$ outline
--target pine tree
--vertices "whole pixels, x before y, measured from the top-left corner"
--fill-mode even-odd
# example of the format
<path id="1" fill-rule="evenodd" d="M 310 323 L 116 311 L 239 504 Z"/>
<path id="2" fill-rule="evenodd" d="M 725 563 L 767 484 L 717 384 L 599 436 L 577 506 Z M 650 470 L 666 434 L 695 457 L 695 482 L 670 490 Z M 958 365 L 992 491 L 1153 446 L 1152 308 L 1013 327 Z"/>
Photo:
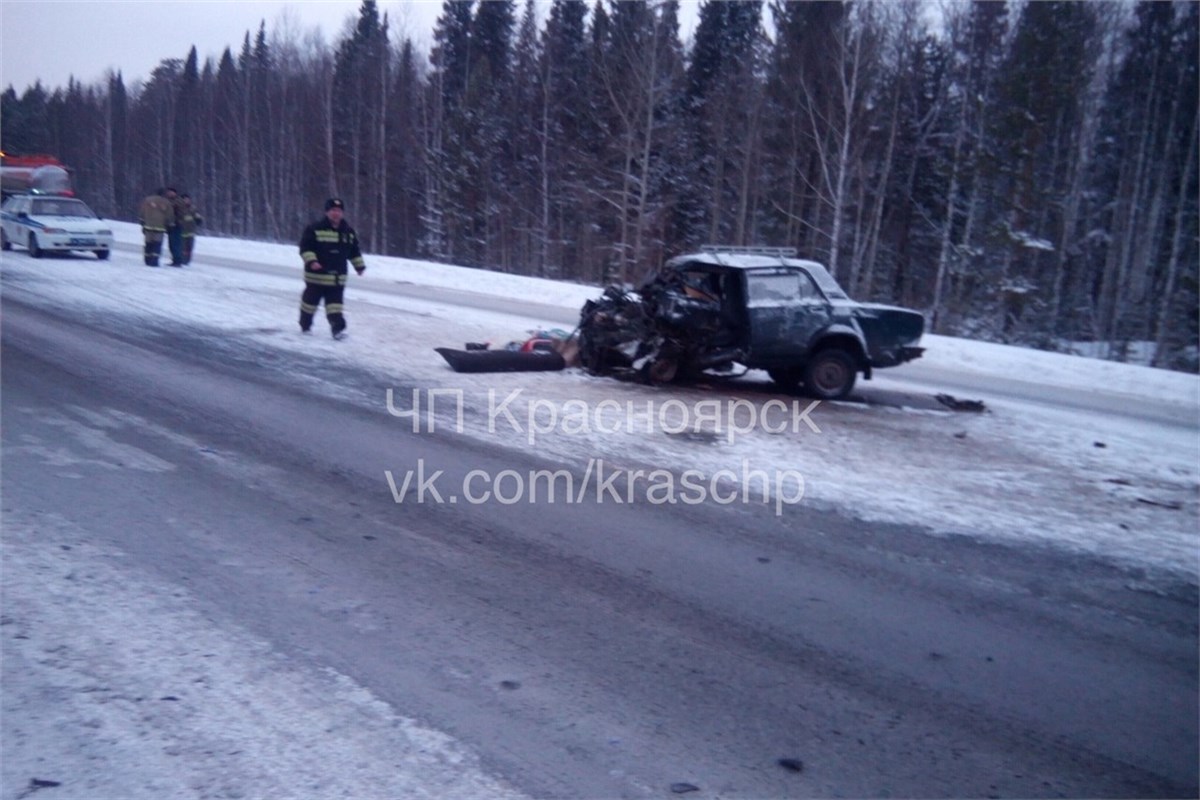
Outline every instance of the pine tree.
<path id="1" fill-rule="evenodd" d="M 583 212 L 591 203 L 587 193 L 588 166 L 593 150 L 594 137 L 589 134 L 589 64 L 586 20 L 588 12 L 585 0 L 553 0 L 544 34 L 539 75 L 542 87 L 540 130 L 542 159 L 540 176 L 542 200 L 540 227 L 545 230 L 546 252 L 542 268 L 545 274 L 579 278 L 585 273 L 580 270 L 584 259 L 578 244 L 587 237 L 587 215 Z"/>
<path id="2" fill-rule="evenodd" d="M 770 5 L 777 41 L 768 67 L 766 129 L 767 151 L 763 165 L 769 182 L 768 199 L 773 218 L 764 233 L 772 243 L 796 246 L 804 256 L 828 263 L 830 253 L 828 208 L 822 187 L 820 151 L 827 133 L 820 121 L 831 119 L 834 112 L 832 89 L 841 82 L 840 60 L 829 57 L 829 43 L 839 41 L 846 22 L 846 6 L 843 2 L 797 3 L 776 1 Z"/>
<path id="3" fill-rule="evenodd" d="M 200 156 L 199 125 L 197 121 L 197 113 L 200 102 L 199 70 L 197 52 L 194 46 L 189 50 L 179 77 L 172 123 L 172 137 L 173 145 L 171 173 L 173 182 L 182 187 L 179 191 L 188 191 L 191 185 L 198 180 L 200 171 L 198 161 Z"/>
<path id="4" fill-rule="evenodd" d="M 705 241 L 745 244 L 754 229 L 747 215 L 756 202 L 756 182 L 751 180 L 760 148 L 763 95 L 759 74 L 762 3 L 757 0 L 736 0 L 732 2 L 707 1 L 700 6 L 699 19 L 688 68 L 684 107 L 686 112 L 691 152 L 684 162 L 692 166 L 683 179 L 685 199 L 679 204 L 681 236 L 692 247 Z"/>
<path id="5" fill-rule="evenodd" d="M 459 118 L 468 170 L 465 185 L 460 185 L 469 226 L 467 240 L 471 247 L 470 264 L 511 271 L 507 216 L 503 211 L 510 203 L 509 193 L 515 170 L 514 127 L 517 121 L 512 112 L 512 105 L 517 99 L 512 82 L 515 17 L 516 6 L 514 0 L 490 0 L 478 4 L 472 24 L 470 65 L 468 83 L 468 115 Z"/>
<path id="6" fill-rule="evenodd" d="M 463 249 L 460 232 L 469 226 L 462 209 L 460 188 L 463 184 L 464 144 L 461 130 L 469 76 L 473 0 L 444 0 L 442 13 L 434 29 L 434 44 L 430 58 L 432 67 L 428 91 L 430 114 L 426 146 L 426 207 L 421 218 L 426 231 L 421 246 L 421 252 L 432 257 L 450 261 L 457 260 Z"/>
<path id="7" fill-rule="evenodd" d="M 389 134 L 386 144 L 389 167 L 387 173 L 389 184 L 388 196 L 391 200 L 386 209 L 389 215 L 387 229 L 390 234 L 385 251 L 410 257 L 418 254 L 421 235 L 420 217 L 424 203 L 424 182 L 422 125 L 427 113 L 413 42 L 407 38 L 400 49 L 388 102 Z"/>
<path id="8" fill-rule="evenodd" d="M 996 293 L 995 330 L 1008 341 L 1044 340 L 1044 334 L 1038 332 L 1038 319 L 1045 317 L 1052 294 L 1054 255 L 1062 236 L 1063 219 L 1058 210 L 1066 199 L 1073 160 L 1081 153 L 1078 136 L 1083 120 L 1083 101 L 1097 65 L 1095 39 L 1097 20 L 1092 5 L 1067 1 L 1033 3 L 1025 6 L 1019 18 L 998 85 L 998 113 L 993 119 L 990 177 L 994 203 L 989 250 L 998 267 L 991 283 Z"/>
<path id="9" fill-rule="evenodd" d="M 385 236 L 385 208 L 382 195 L 388 182 L 383 172 L 387 163 L 384 152 L 386 139 L 385 115 L 390 57 L 386 24 L 381 18 L 375 0 L 363 0 L 352 34 L 339 43 L 336 53 L 332 116 L 336 176 L 335 184 L 354 213 L 360 235 L 366 247 L 377 251 Z"/>
<path id="10" fill-rule="evenodd" d="M 1125 359 L 1129 340 L 1153 339 L 1157 363 L 1171 362 L 1170 353 L 1194 344 L 1196 236 L 1195 152 L 1197 93 L 1197 13 L 1193 4 L 1139 2 L 1134 11 L 1134 23 L 1126 35 L 1126 57 L 1112 81 L 1105 99 L 1105 148 L 1098 189 L 1112 199 L 1105 229 L 1103 268 L 1093 300 L 1096 337 L 1109 343 L 1112 356 Z"/>
<path id="11" fill-rule="evenodd" d="M 947 25 L 952 52 L 946 110 L 949 147 L 943 155 L 940 168 L 948 177 L 943 219 L 932 298 L 930 319 L 935 330 L 943 330 L 943 312 L 947 310 L 951 325 L 964 323 L 966 301 L 975 286 L 980 249 L 976 245 L 975 236 L 982 210 L 982 160 L 988 148 L 986 133 L 990 128 L 989 116 L 994 110 L 995 85 L 1004 51 L 1004 40 L 1008 25 L 1008 4 L 1002 1 L 982 0 L 959 7 Z"/>

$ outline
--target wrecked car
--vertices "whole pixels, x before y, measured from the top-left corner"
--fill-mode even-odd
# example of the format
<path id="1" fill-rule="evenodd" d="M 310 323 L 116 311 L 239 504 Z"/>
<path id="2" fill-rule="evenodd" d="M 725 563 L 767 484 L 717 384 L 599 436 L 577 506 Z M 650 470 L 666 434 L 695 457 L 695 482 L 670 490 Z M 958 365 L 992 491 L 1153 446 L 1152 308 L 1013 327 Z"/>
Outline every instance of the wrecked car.
<path id="1" fill-rule="evenodd" d="M 739 369 L 762 369 L 782 388 L 803 387 L 808 394 L 821 399 L 838 399 L 850 394 L 860 373 L 869 380 L 874 369 L 895 366 L 922 356 L 923 314 L 909 309 L 852 301 L 822 264 L 797 258 L 790 248 L 750 248 L 721 246 L 674 258 L 637 292 L 610 286 L 599 299 L 586 302 L 581 311 L 578 342 L 581 365 L 595 374 L 634 373 L 653 383 L 696 378 L 702 374 L 733 375 Z"/>

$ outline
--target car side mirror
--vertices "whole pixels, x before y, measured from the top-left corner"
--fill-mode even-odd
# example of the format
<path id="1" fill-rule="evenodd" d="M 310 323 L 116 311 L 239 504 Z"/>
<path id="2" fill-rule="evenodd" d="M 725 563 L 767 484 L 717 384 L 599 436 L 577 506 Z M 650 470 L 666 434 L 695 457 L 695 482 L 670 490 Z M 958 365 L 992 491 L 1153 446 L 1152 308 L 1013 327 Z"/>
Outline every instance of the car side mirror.
<path id="1" fill-rule="evenodd" d="M 25 211 L 20 211 L 17 215 L 18 218 L 28 218 L 28 213 Z"/>

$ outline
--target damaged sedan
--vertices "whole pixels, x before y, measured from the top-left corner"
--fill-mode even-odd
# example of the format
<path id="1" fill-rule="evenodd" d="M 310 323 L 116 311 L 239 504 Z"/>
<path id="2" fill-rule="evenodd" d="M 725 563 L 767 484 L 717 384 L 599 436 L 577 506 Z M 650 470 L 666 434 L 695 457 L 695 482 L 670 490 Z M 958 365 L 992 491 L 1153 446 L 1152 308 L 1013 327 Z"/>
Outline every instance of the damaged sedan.
<path id="1" fill-rule="evenodd" d="M 850 394 L 860 373 L 869 380 L 874 369 L 895 366 L 920 357 L 924 318 L 917 310 L 852 301 L 822 264 L 796 258 L 795 251 L 787 248 L 720 247 L 674 258 L 636 293 L 610 286 L 600 299 L 586 302 L 581 312 L 578 344 L 581 363 L 589 371 L 600 374 L 633 373 L 653 383 L 695 379 L 703 374 L 732 376 L 749 369 L 763 369 L 783 388 L 803 387 L 807 394 L 820 399 L 840 399 Z"/>

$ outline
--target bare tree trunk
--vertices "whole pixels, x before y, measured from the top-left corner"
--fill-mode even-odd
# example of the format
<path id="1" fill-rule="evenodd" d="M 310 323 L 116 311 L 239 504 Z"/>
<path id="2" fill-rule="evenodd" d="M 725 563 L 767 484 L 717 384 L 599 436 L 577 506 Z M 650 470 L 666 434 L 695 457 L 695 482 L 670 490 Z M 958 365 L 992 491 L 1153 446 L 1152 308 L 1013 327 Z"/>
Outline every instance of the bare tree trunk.
<path id="1" fill-rule="evenodd" d="M 1152 365 L 1158 367 L 1164 366 L 1167 360 L 1168 332 L 1171 328 L 1170 314 L 1178 278 L 1179 266 L 1184 244 L 1189 190 L 1197 161 L 1197 132 L 1200 128 L 1200 111 L 1194 120 L 1183 174 L 1176 199 L 1176 209 L 1171 251 L 1167 264 L 1167 269 L 1163 289 L 1159 296 L 1159 304 L 1157 316 L 1155 344 Z"/>
<path id="2" fill-rule="evenodd" d="M 847 200 L 853 130 L 859 97 L 859 72 L 862 56 L 862 32 L 854 29 L 851 20 L 843 20 L 839 41 L 838 86 L 840 91 L 837 110 L 841 118 L 836 121 L 823 119 L 816 105 L 817 92 L 809 85 L 810 78 L 804 76 L 799 83 L 804 94 L 821 180 L 825 194 L 824 201 L 832 218 L 827 239 L 829 245 L 828 270 L 840 279 L 840 242 L 842 235 L 843 215 Z M 837 153 L 830 152 L 827 147 L 824 134 L 831 134 Z"/>
<path id="3" fill-rule="evenodd" d="M 1076 137 L 1074 150 L 1069 167 L 1069 175 L 1059 238 L 1056 244 L 1056 255 L 1050 305 L 1050 316 L 1047 333 L 1055 336 L 1058 331 L 1068 270 L 1069 253 L 1076 236 L 1086 179 L 1091 169 L 1093 150 L 1100 120 L 1098 100 L 1100 93 L 1098 85 L 1089 94 L 1089 99 L 1084 108 L 1080 129 Z"/>
<path id="4" fill-rule="evenodd" d="M 325 181 L 335 195 L 340 194 L 340 190 L 335 163 L 334 126 L 334 112 L 333 69 L 327 68 L 322 74 L 322 108 L 324 112 L 322 123 L 322 139 L 324 147 L 324 161 Z"/>
<path id="5" fill-rule="evenodd" d="M 933 293 L 930 306 L 930 332 L 939 332 L 939 324 L 943 308 L 943 297 L 949 265 L 951 246 L 959 189 L 959 180 L 963 147 L 968 120 L 967 112 L 969 104 L 965 98 L 961 103 L 959 121 L 956 131 L 952 154 L 950 182 L 947 194 L 947 210 L 940 243 L 938 261 Z M 970 74 L 967 75 L 967 86 L 971 84 Z"/>
<path id="6" fill-rule="evenodd" d="M 1101 322 L 1104 340 L 1108 343 L 1110 357 L 1115 353 L 1113 347 L 1117 338 L 1124 315 L 1124 305 L 1127 299 L 1128 277 L 1135 242 L 1140 231 L 1139 211 L 1144 199 L 1142 195 L 1150 149 L 1155 127 L 1150 121 L 1158 115 L 1153 112 L 1157 98 L 1158 72 L 1156 68 L 1148 86 L 1146 105 L 1138 118 L 1140 129 L 1137 155 L 1134 161 L 1133 176 L 1128 189 L 1128 196 L 1122 199 L 1118 188 L 1118 208 L 1123 208 L 1126 223 L 1123 230 L 1118 231 L 1120 237 L 1111 271 L 1106 271 L 1107 297 L 1101 296 L 1107 301 L 1102 305 Z"/>
<path id="7" fill-rule="evenodd" d="M 647 86 L 643 124 L 643 144 L 641 156 L 641 172 L 637 206 L 638 212 L 632 259 L 632 263 L 635 267 L 642 263 L 643 236 L 647 223 L 647 203 L 650 190 L 650 175 L 651 153 L 654 130 L 654 114 L 657 103 L 659 28 L 658 14 L 654 14 L 654 22 L 650 47 L 650 62 L 647 68 L 646 77 Z"/>
<path id="8" fill-rule="evenodd" d="M 254 129 L 251 118 L 252 96 L 252 73 L 248 67 L 243 73 L 242 110 L 242 125 L 240 133 L 240 142 L 242 171 L 240 185 L 242 191 L 241 206 L 241 234 L 254 236 L 255 230 L 251 191 L 252 162 L 251 157 L 250 139 Z"/>
<path id="9" fill-rule="evenodd" d="M 896 92 L 894 96 L 887 147 L 882 162 L 882 170 L 879 180 L 879 191 L 875 192 L 873 211 L 867 234 L 867 251 L 865 257 L 865 276 L 862 281 L 868 294 L 874 281 L 875 264 L 888 184 L 893 163 L 895 145 L 898 130 L 900 81 L 897 81 Z M 853 292 L 858 288 L 859 272 L 863 266 L 857 258 L 852 264 L 850 283 Z"/>
<path id="10" fill-rule="evenodd" d="M 113 119 L 112 98 L 110 93 L 105 94 L 104 117 L 104 126 L 102 148 L 102 160 L 104 199 L 108 209 L 105 216 L 116 216 L 117 206 L 114 145 L 113 136 Z"/>
<path id="11" fill-rule="evenodd" d="M 748 225 L 757 170 L 759 150 L 761 139 L 761 118 L 763 105 L 761 96 L 756 95 L 748 117 L 749 123 L 746 133 L 744 155 L 741 170 L 741 180 L 739 188 L 739 203 L 737 214 L 735 231 L 736 243 L 740 245 L 751 244 L 753 234 L 748 229 Z"/>
<path id="12" fill-rule="evenodd" d="M 385 41 L 380 59 L 380 92 L 377 115 L 377 142 L 378 164 L 375 219 L 372 234 L 372 251 L 378 253 L 387 253 L 388 231 L 388 162 L 386 144 L 387 140 L 388 98 L 390 91 L 388 50 Z"/>
<path id="13" fill-rule="evenodd" d="M 723 194 L 722 189 L 724 181 L 725 159 L 722 145 L 726 140 L 725 121 L 725 114 L 718 116 L 719 125 L 713 136 L 713 141 L 716 145 L 716 152 L 708 154 L 713 158 L 714 166 L 710 191 L 709 209 L 710 221 L 708 239 L 709 243 L 717 243 L 721 241 L 720 229 L 723 210 Z"/>
<path id="14" fill-rule="evenodd" d="M 549 258 L 548 248 L 551 228 L 549 144 L 550 132 L 550 77 L 552 73 L 551 64 L 553 48 L 547 48 L 543 58 L 545 69 L 542 78 L 539 155 L 540 206 L 538 239 L 536 253 L 536 268 L 534 274 L 540 277 L 546 277 Z"/>

